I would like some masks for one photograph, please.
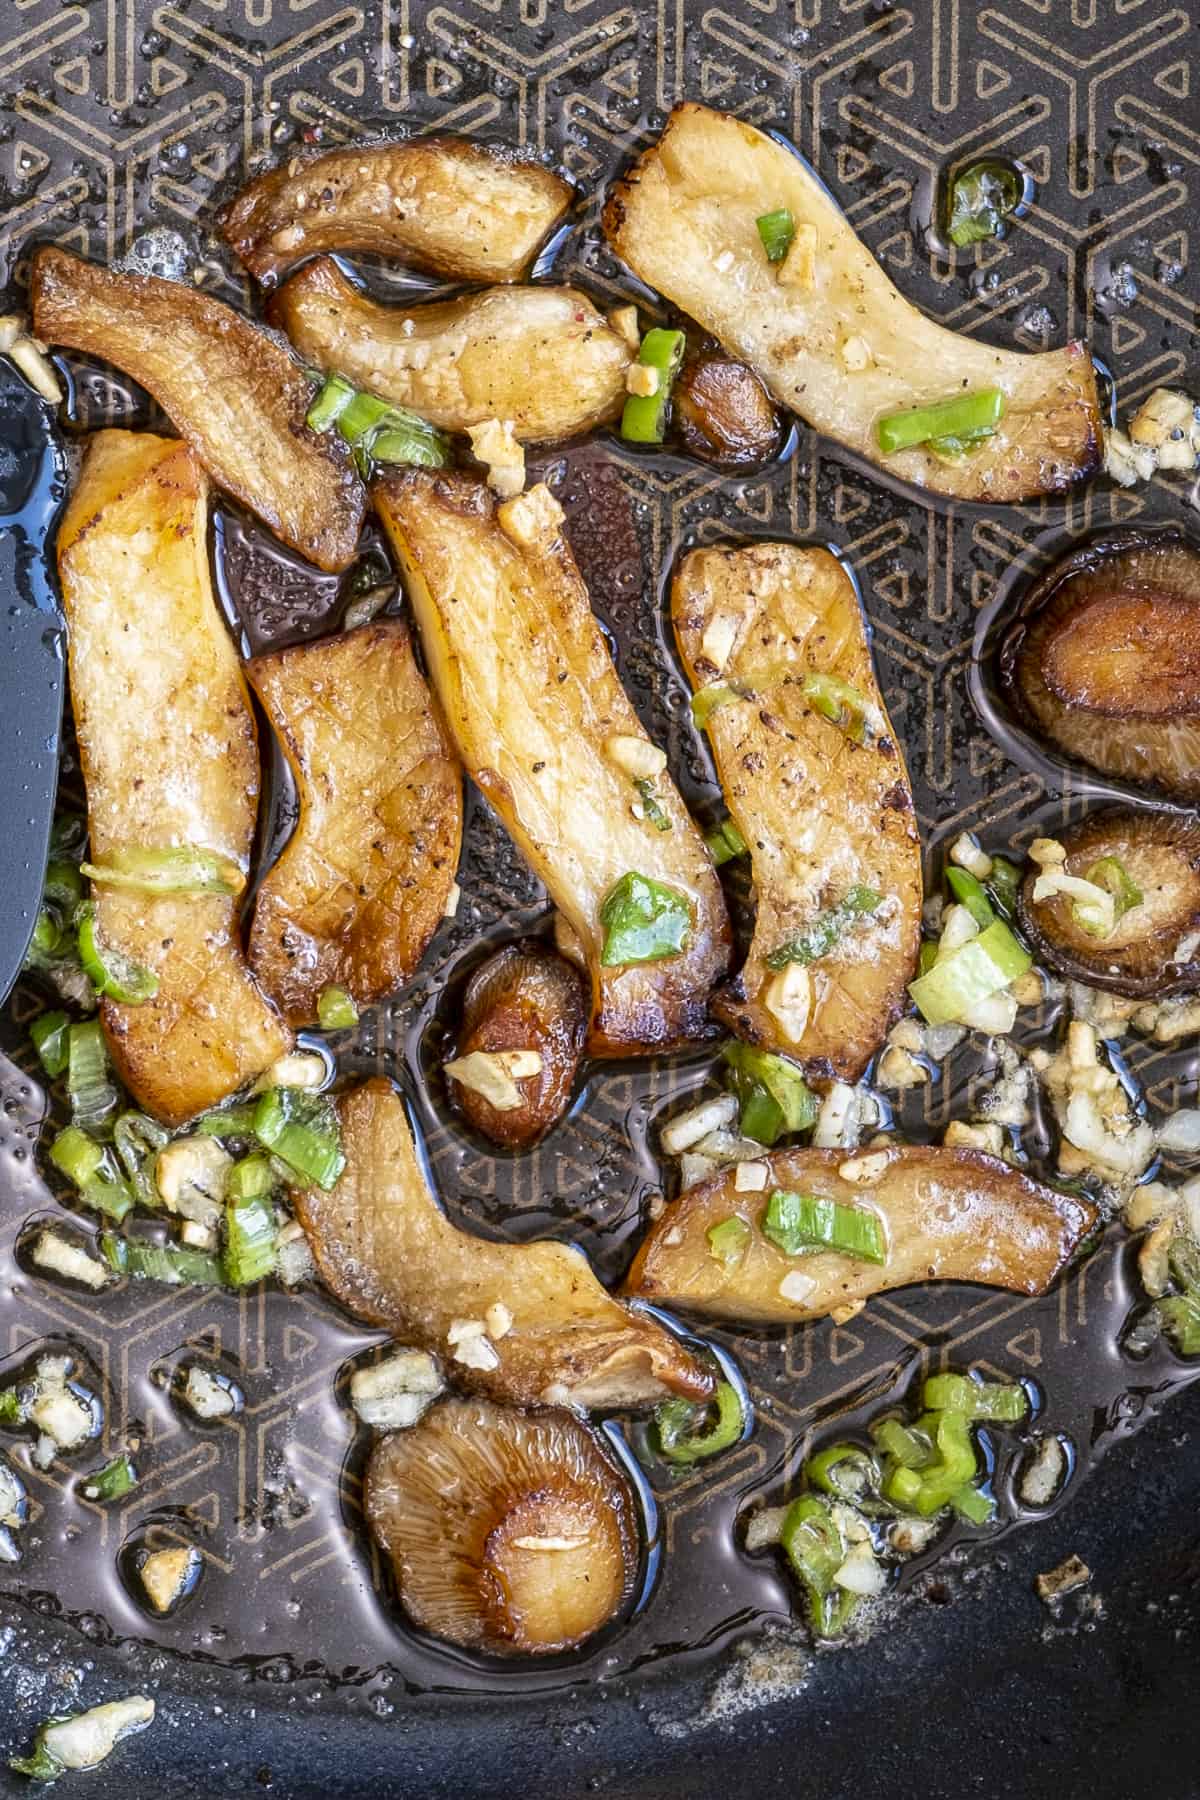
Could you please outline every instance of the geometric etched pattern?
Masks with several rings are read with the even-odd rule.
[[[10,0],[0,20],[0,280],[20,284],[28,244],[49,237],[102,261],[134,257],[151,227],[178,233],[190,277],[237,304],[251,295],[210,235],[214,209],[250,172],[304,142],[344,143],[377,132],[459,131],[521,144],[572,174],[585,198],[552,263],[604,304],[629,291],[597,231],[603,187],[681,97],[699,98],[787,134],[811,161],[904,292],[958,331],[1033,350],[1082,333],[1116,377],[1122,408],[1187,373],[1196,325],[1200,127],[1194,23],[1168,0],[1043,0],[880,6],[868,0],[382,0]],[[355,1514],[361,1453],[344,1399],[346,1365],[378,1340],[340,1318],[319,1293],[216,1296],[128,1286],[93,1303],[21,1271],[0,1298],[0,1376],[44,1338],[68,1342],[91,1366],[109,1401],[104,1450],[137,1436],[143,1485],[115,1508],[92,1508],[73,1496],[71,1469],[27,1473],[34,1506],[22,1567],[0,1582],[103,1630],[222,1658],[274,1659],[348,1678],[385,1661],[414,1683],[494,1684],[497,1674],[421,1645],[375,1602],[376,1570]],[[1082,809],[1087,784],[1020,761],[981,724],[968,684],[973,645],[1003,597],[1084,531],[1134,518],[1188,518],[1189,487],[1169,475],[1127,494],[1101,480],[1062,499],[1003,509],[921,499],[799,426],[779,463],[743,479],[599,439],[550,457],[596,609],[613,634],[626,687],[702,820],[713,818],[719,799],[662,619],[662,583],[680,545],[773,536],[832,542],[852,561],[872,620],[879,677],[909,758],[925,843],[976,824],[990,843],[1019,843]],[[681,1639],[718,1641],[755,1613],[787,1610],[779,1571],[736,1550],[728,1524],[749,1493],[782,1493],[812,1430],[920,1371],[946,1362],[1028,1372],[1045,1387],[1050,1421],[1098,1448],[1138,1423],[1126,1371],[1097,1356],[1131,1302],[1123,1253],[1108,1245],[1044,1302],[962,1288],[918,1289],[879,1299],[851,1323],[727,1338],[756,1395],[754,1439],[710,1472],[692,1471],[659,1497],[666,1556],[656,1592],[638,1620],[571,1666],[571,1678],[641,1662]],[[510,1159],[465,1136],[433,1080],[439,1036],[483,934],[515,935],[541,918],[542,893],[482,804],[469,802],[462,905],[399,1003],[365,1016],[350,1066],[403,1081],[449,1210],[484,1231],[574,1236],[612,1277],[626,1264],[659,1183],[654,1120],[704,1079],[705,1059],[596,1070],[574,1112],[534,1154]],[[927,234],[940,172],[988,150],[1018,155],[1038,183],[1035,203],[1004,240],[943,256]],[[8,1064],[0,1129],[0,1253],[7,1256],[29,1214],[52,1206],[31,1168],[45,1104],[32,1078]],[[196,1596],[175,1623],[151,1624],[112,1577],[120,1547],[139,1535],[196,1542],[206,1564]],[[272,601],[252,619],[257,644],[314,631],[337,596],[284,561],[274,565]],[[211,1430],[181,1417],[169,1394],[173,1371],[192,1357],[228,1368],[247,1396],[240,1416]],[[1188,1056],[1133,1041],[1128,1063],[1154,1106],[1176,1106],[1192,1078]],[[916,1099],[912,1134],[938,1136],[979,1075],[968,1059]],[[92,423],[133,417],[122,383],[91,373],[79,401]],[[377,267],[369,277],[383,297],[432,285]],[[505,1683],[545,1685],[563,1675],[506,1670]],[[1159,1362],[1139,1382],[1148,1391],[1170,1378]],[[9,1050],[29,1070],[18,1029]],[[1050,1013],[1032,1031],[1054,1037]]]

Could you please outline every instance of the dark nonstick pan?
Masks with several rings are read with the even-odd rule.
[[[1193,1371],[1160,1347],[1139,1362],[1116,1348],[1139,1292],[1119,1231],[1043,1301],[965,1288],[914,1289],[876,1301],[852,1322],[719,1340],[740,1361],[757,1404],[755,1435],[708,1473],[656,1485],[658,1577],[638,1614],[578,1657],[521,1668],[442,1651],[400,1624],[357,1510],[362,1457],[344,1400],[346,1366],[378,1339],[313,1292],[190,1296],[124,1288],[100,1309],[29,1279],[15,1250],[27,1218],[54,1206],[30,1157],[47,1111],[24,1026],[36,1000],[21,983],[0,1033],[0,1378],[45,1338],[73,1346],[104,1384],[114,1429],[139,1438],[144,1485],[113,1508],[83,1508],[57,1470],[37,1482],[20,1565],[0,1568],[0,1752],[25,1750],[39,1719],[140,1689],[157,1695],[160,1720],[87,1780],[97,1794],[176,1796],[635,1796],[1072,1794],[1189,1796],[1200,1790],[1192,1670],[1199,1643]],[[585,200],[544,266],[608,303],[627,286],[599,240],[594,199],[679,97],[701,98],[782,132],[809,158],[905,293],[960,329],[1030,349],[1083,333],[1129,395],[1187,378],[1193,327],[1185,262],[1197,222],[1183,9],[897,6],[834,0],[666,8],[309,0],[123,0],[117,8],[39,0],[0,24],[0,246],[13,305],[20,305],[26,246],[42,238],[251,300],[210,233],[216,211],[249,170],[306,145],[435,128],[528,145],[576,179]],[[694,739],[659,596],[678,547],[725,537],[785,536],[838,544],[861,580],[889,711],[905,740],[925,843],[935,847],[969,823],[999,847],[1076,816],[1088,789],[1073,779],[1068,799],[988,732],[967,691],[978,618],[1084,531],[1132,516],[1184,520],[1188,487],[1166,480],[1124,496],[1102,478],[1066,500],[1021,509],[956,507],[895,488],[802,428],[769,466],[720,480],[699,462],[624,450],[605,435],[556,454],[574,548],[636,704],[706,826],[719,812],[713,776]],[[931,1357],[1033,1382],[1046,1426],[1071,1436],[1078,1460],[1062,1506],[1039,1518],[1006,1502],[1001,1532],[919,1560],[864,1642],[812,1654],[780,1566],[737,1547],[733,1521],[752,1498],[781,1495],[803,1436],[917,1379]],[[434,1173],[459,1217],[490,1229],[574,1237],[614,1279],[631,1258],[641,1210],[661,1179],[653,1121],[701,1080],[701,1062],[607,1068],[545,1145],[520,1159],[498,1156],[464,1132],[428,1071],[481,941],[536,929],[542,897],[480,804],[469,816],[462,906],[402,999],[365,1021],[345,1066],[398,1077],[413,1099]],[[308,571],[229,505],[220,508],[213,546],[231,619],[254,649],[318,633],[339,620],[347,587]],[[952,257],[936,230],[939,177],[983,150],[1017,157],[1036,188],[1025,221],[1006,239]],[[146,1534],[193,1540],[206,1560],[201,1586],[175,1621],[150,1622],[122,1574]],[[196,1355],[236,1369],[248,1403],[236,1429],[196,1430],[170,1403],[172,1372]],[[73,427],[151,421],[143,401],[116,374],[74,363]],[[1126,1054],[1153,1110],[1191,1092],[1192,1058],[1133,1038]],[[966,1059],[905,1105],[905,1130],[933,1141],[976,1068]],[[1092,1579],[1052,1610],[1036,1597],[1033,1578],[1076,1553]],[[383,549],[371,539],[354,576],[361,586],[390,578]],[[402,272],[366,267],[379,294],[412,291]],[[278,783],[269,830],[282,830],[287,797]],[[61,780],[79,787],[69,746]]]

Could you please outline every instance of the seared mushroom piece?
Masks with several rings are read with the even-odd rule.
[[[1054,747],[1100,772],[1190,798],[1200,795],[1200,550],[1177,528],[1122,529],[1094,537],[1057,563],[1029,588],[1001,642],[997,664],[1001,690],[1018,717]]]
[[[119,1074],[139,1105],[172,1126],[216,1105],[286,1054],[293,1038],[250,977],[239,942],[237,893],[254,843],[260,777],[254,718],[239,663],[212,589],[207,540],[210,487],[189,446],[145,433],[106,430],[93,436],[57,538],[58,565],[69,632],[70,692],[87,794],[92,866],[106,869],[130,849],[165,861],[186,845],[230,873],[212,892],[147,891],[103,877],[95,881],[96,926],[105,945],[155,973],[158,990],[142,1004],[100,1003],[104,1031]]]
[[[466,989],[455,1058],[444,1066],[452,1096],[474,1126],[501,1148],[529,1148],[555,1124],[568,1106],[589,1020],[588,987],[576,967],[541,944],[509,945],[487,959],[474,973]]]
[[[711,1373],[656,1319],[613,1300],[596,1278],[585,1258],[567,1244],[549,1240],[526,1243],[495,1242],[456,1228],[440,1210],[419,1163],[402,1101],[387,1082],[377,1078],[341,1097],[338,1104],[346,1169],[331,1192],[312,1188],[294,1196],[321,1275],[335,1295],[355,1316],[391,1330],[400,1340],[439,1354],[458,1381],[510,1404],[554,1403],[599,1408],[651,1404],[677,1394],[689,1399],[708,1399],[715,1385]]]
[[[762,382],[750,367],[720,354],[700,353],[688,357],[676,382],[672,398],[676,428],[684,448],[693,456],[721,467],[736,468],[763,463],[777,451],[781,433],[781,420]]]
[[[410,978],[443,916],[458,864],[462,812],[461,775],[415,659],[407,626],[398,619],[384,618],[348,632],[264,654],[247,663],[246,672],[280,740],[296,783],[301,812],[294,833],[259,887],[249,945],[249,961],[263,987],[294,1026],[316,1023],[322,989],[340,985],[360,1007],[377,1003]]]
[[[631,1593],[639,1561],[636,1509],[631,1486],[590,1429],[566,1409],[520,1411],[464,1399],[442,1401],[411,1429],[385,1437],[372,1452],[366,1478],[365,1510],[373,1532],[391,1561],[400,1600],[415,1625],[433,1635],[469,1649],[530,1655],[561,1652],[584,1642],[616,1615]]]
[[[619,414],[625,398],[625,373],[634,356],[629,344],[611,328],[585,295],[571,287],[504,286],[416,307],[380,305],[361,292],[330,258],[320,258],[289,279],[272,300],[268,315],[306,359],[399,406],[409,408],[440,429],[461,433],[495,418],[506,422],[520,442],[548,442],[572,437]]]
[[[1088,1202],[1046,1187],[996,1157],[973,1150],[904,1145],[848,1156],[844,1151],[807,1149],[776,1152],[765,1158],[767,1177],[764,1189],[749,1193],[738,1188],[736,1166],[694,1185],[669,1207],[644,1240],[626,1283],[626,1294],[738,1324],[799,1323],[863,1301],[880,1292],[935,1280],[974,1282],[1032,1295],[1046,1291],[1095,1224],[1097,1210]]]
[[[611,246],[634,272],[720,342],[729,355],[752,365],[777,401],[887,472],[931,491],[972,500],[1013,501],[1059,490],[1097,470],[1102,456],[1102,432],[1094,368],[1083,342],[1033,354],[1001,349],[948,329],[925,316],[897,290],[820,182],[794,153],[741,119],[690,102],[674,109],[660,138],[610,191],[603,222]],[[770,215],[787,220],[783,239],[769,244],[760,227]]]
[[[842,564],[822,547],[762,543],[730,549],[699,549],[684,558],[671,585],[671,614],[684,666],[694,687],[693,716],[704,721],[732,817],[750,853],[757,903],[753,939],[742,971],[714,996],[713,1011],[745,1041],[792,1056],[810,1076],[855,1081],[908,1001],[906,990],[918,956],[922,892],[919,837],[907,773],[874,674],[867,626],[854,585]]]
[[[276,337],[252,325],[230,307],[184,283],[118,272],[83,260],[49,245],[34,253],[30,290],[35,331],[41,340],[114,363],[152,394],[216,482],[257,515],[276,535],[321,569],[338,572],[353,560],[365,511],[365,491],[337,434],[317,435],[305,423],[314,390],[301,364]]]
[[[1060,838],[1061,860],[1050,852],[1026,874],[1019,895],[1019,919],[1038,960],[1075,980],[1131,998],[1159,998],[1200,989],[1200,821],[1193,816],[1107,810],[1090,818]],[[1099,891],[1093,895],[1078,886],[1080,881]]]
[[[547,168],[456,138],[434,138],[337,149],[305,159],[295,157],[255,178],[237,196],[222,215],[221,233],[244,264],[266,286],[272,286],[288,266],[319,252],[366,250],[447,276],[474,282],[518,280],[572,201],[572,188]]]

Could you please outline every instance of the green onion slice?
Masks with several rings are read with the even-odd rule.
[[[765,959],[768,967],[774,970],[782,969],[790,963],[809,964],[829,954],[859,922],[874,915],[883,904],[884,896],[866,885],[855,885],[835,906],[820,914],[805,930],[776,947]]]
[[[230,1199],[236,1202],[265,1197],[273,1191],[276,1185],[276,1178],[270,1158],[257,1152],[238,1160],[228,1174],[228,1194]]]
[[[691,703],[692,720],[697,729],[704,729],[713,713],[721,707],[735,700],[749,697],[749,691],[744,683],[709,683],[694,692]]]
[[[934,1454],[932,1441],[921,1432],[894,1417],[886,1417],[873,1423],[870,1428],[871,1434],[880,1451],[896,1465],[907,1470],[921,1470],[932,1461]]]
[[[171,1285],[218,1286],[222,1284],[222,1270],[218,1259],[212,1254],[172,1243],[158,1244],[147,1239],[123,1237],[111,1232],[103,1232],[100,1239],[101,1253],[115,1273],[137,1279],[152,1279]]]
[[[804,1131],[815,1124],[820,1102],[807,1085],[798,1067],[783,1057],[733,1040],[723,1046],[721,1055],[728,1069],[727,1086],[737,1095],[740,1105],[739,1127],[742,1134],[768,1146],[774,1144],[780,1136]]]
[[[54,1080],[66,1070],[68,1059],[68,1046],[69,1020],[66,1013],[57,1010],[42,1013],[30,1023],[29,1033],[46,1075]]]
[[[942,402],[881,417],[877,423],[877,437],[880,448],[886,454],[928,443],[930,439],[975,438],[993,433],[1005,409],[1004,392],[996,387],[959,394]]]
[[[643,337],[638,358],[640,364],[655,369],[658,374],[658,387],[652,395],[629,394],[625,400],[620,429],[622,438],[630,442],[658,444],[664,440],[672,387],[682,362],[685,348],[685,334],[679,330],[653,328]]]
[[[1157,1301],[1156,1310],[1159,1321],[1178,1353],[1185,1356],[1200,1355],[1200,1294],[1189,1292],[1181,1295],[1169,1295]]]
[[[138,1478],[134,1464],[127,1455],[120,1455],[113,1459],[95,1475],[87,1477],[83,1484],[83,1495],[91,1501],[103,1503],[122,1498],[135,1488]]]
[[[331,985],[323,989],[318,998],[318,1021],[321,1029],[331,1031],[351,1028],[359,1021],[358,1009],[349,993],[342,987]]]
[[[860,690],[842,678],[821,672],[808,672],[802,681],[800,691],[818,713],[831,722],[852,741],[863,742],[874,735],[869,702]]]
[[[600,965],[610,967],[658,961],[678,954],[689,942],[692,920],[691,906],[685,894],[631,870],[614,883],[601,904],[599,917],[604,933]]]
[[[968,871],[956,866],[947,866],[945,873],[947,882],[956,900],[967,908],[975,922],[983,929],[995,921],[996,915],[986,890],[981,882]]]
[[[746,853],[748,847],[740,831],[732,819],[726,819],[721,826],[705,836],[705,843],[718,867]]]
[[[992,868],[987,881],[987,888],[994,905],[1004,918],[1011,920],[1015,911],[1017,896],[1021,880],[1021,870],[1011,859],[995,855],[992,859]]]
[[[169,1132],[145,1114],[131,1110],[120,1114],[113,1127],[114,1148],[131,1186],[141,1204],[157,1208],[161,1199],[155,1180],[155,1165],[158,1153],[169,1141]]]
[[[928,1518],[952,1502],[962,1489],[972,1484],[977,1472],[977,1459],[968,1417],[960,1412],[944,1411],[924,1416],[935,1448],[933,1458],[921,1471],[898,1466],[885,1484],[885,1496],[907,1511]]]
[[[652,778],[635,778],[633,784],[641,800],[645,816],[658,831],[664,832],[672,830],[672,822],[658,801]]]
[[[828,1197],[777,1190],[770,1195],[762,1224],[763,1234],[787,1255],[821,1252],[830,1252],[882,1265],[888,1256],[882,1222],[876,1214],[866,1209],[844,1205]]]
[[[99,1021],[95,1019],[69,1026],[68,1033],[67,1087],[74,1122],[86,1129],[94,1129],[106,1120],[118,1103],[119,1093],[111,1079],[107,1053]]]
[[[970,1420],[1003,1423],[1015,1423],[1025,1419],[1029,1410],[1029,1396],[1019,1383],[979,1383],[966,1376],[952,1373],[945,1373],[926,1378],[923,1390],[923,1403],[927,1410],[958,1412]]]
[[[813,1494],[805,1494],[791,1504],[785,1516],[780,1535],[781,1545],[793,1571],[806,1593],[810,1623],[817,1636],[831,1637],[840,1635],[853,1611],[858,1597],[837,1588],[834,1578],[846,1556],[846,1544],[828,1501]]]
[[[328,432],[338,420],[354,398],[356,391],[351,383],[343,377],[334,374],[326,377],[307,413],[305,423],[312,430],[321,434]]]
[[[718,1381],[712,1403],[696,1404],[679,1399],[664,1402],[655,1410],[654,1421],[658,1447],[665,1459],[678,1465],[688,1465],[712,1457],[739,1441],[745,1428],[745,1413],[741,1397],[730,1382]]]
[[[1108,892],[1113,898],[1113,928],[1130,911],[1143,904],[1144,894],[1131,877],[1122,861],[1117,856],[1107,855],[1094,862],[1087,871],[1084,879]],[[1089,921],[1089,909],[1077,903],[1071,908],[1076,923],[1094,935],[1112,935],[1102,930],[1097,931],[1095,925]]]
[[[274,1088],[262,1095],[255,1108],[254,1131],[260,1144],[286,1165],[294,1178],[313,1183],[327,1190],[335,1185],[345,1166],[336,1115],[327,1100],[302,1089]]]
[[[76,1125],[70,1125],[56,1135],[49,1152],[51,1162],[76,1188],[85,1204],[119,1222],[134,1205],[134,1194],[117,1173],[103,1147]]]
[[[744,1256],[752,1235],[751,1227],[742,1217],[731,1216],[709,1227],[706,1233],[710,1255],[728,1268],[739,1264]]]
[[[274,1271],[276,1259],[275,1243],[276,1227],[273,1209],[261,1196],[232,1201],[226,1206],[224,1272],[230,1286],[238,1288],[253,1284]]]
[[[956,247],[964,248],[1000,235],[1006,219],[1014,213],[1023,198],[1024,182],[1019,172],[1011,166],[1000,161],[982,160],[963,168],[949,185],[946,212],[946,234]]]
[[[99,995],[109,997],[122,1004],[141,1005],[153,998],[158,992],[159,978],[156,972],[145,967],[115,948],[101,944],[96,924],[95,907],[86,902],[78,911],[78,943],[80,962]]]
[[[855,1505],[878,1493],[881,1480],[881,1471],[875,1458],[860,1446],[846,1442],[838,1442],[826,1447],[810,1458],[805,1465],[805,1474],[812,1485],[831,1497]]]
[[[25,1414],[19,1391],[15,1386],[0,1390],[0,1426],[7,1428],[16,1428],[24,1422]]]
[[[979,1002],[1008,987],[1032,966],[1033,959],[1002,920],[997,920],[909,984],[909,992],[925,1020],[932,1024],[960,1022]]]
[[[248,1103],[214,1110],[201,1116],[193,1128],[200,1134],[221,1139],[229,1138],[254,1137],[257,1103]]]
[[[82,863],[82,871],[95,883],[134,891],[182,896],[220,895],[237,896],[245,885],[245,874],[233,859],[213,850],[190,845],[155,847],[120,845],[114,847],[104,863]]]
[[[768,262],[775,263],[781,261],[786,255],[795,234],[793,216],[789,209],[780,208],[758,216],[755,222]]]
[[[953,1510],[962,1518],[972,1524],[981,1525],[989,1523],[994,1516],[996,1508],[993,1498],[974,1484],[967,1484],[952,1495],[949,1502]]]

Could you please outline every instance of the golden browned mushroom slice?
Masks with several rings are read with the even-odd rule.
[[[365,1482],[365,1511],[375,1537],[391,1561],[399,1599],[416,1626],[454,1644],[495,1652],[542,1654],[566,1650],[585,1641],[613,1617],[632,1593],[638,1565],[637,1512],[631,1485],[593,1431],[566,1410],[517,1411],[480,1400],[449,1399],[435,1406],[412,1428],[383,1437],[371,1454]]]
[[[584,294],[570,288],[542,286],[497,287],[444,302],[409,308],[379,305],[361,292],[329,258],[320,258],[295,274],[272,299],[269,314],[305,359],[418,414],[441,429],[461,432],[495,418],[509,423],[517,440],[537,442],[568,438],[619,415],[625,399],[625,372],[635,354],[627,341],[609,326]]]
[[[1050,746],[1103,772],[1194,800],[1200,793],[1200,552],[1179,528],[1129,527],[1090,537],[1054,564],[1030,586],[1001,639],[998,668],[1001,686],[1013,710]]]
[[[259,887],[249,945],[250,963],[266,991],[294,1025],[314,1023],[323,987],[342,986],[360,1007],[378,1002],[412,975],[443,915],[457,869],[462,823],[461,774],[414,658],[406,625],[387,618],[348,633],[260,656],[247,664],[247,673],[271,721],[296,781],[301,812],[292,838]]]
[[[544,945],[534,942],[507,946],[488,958],[473,974],[464,993],[461,1024],[454,1058],[443,1066],[452,1097],[477,1129],[502,1148],[529,1148],[557,1122],[569,1104],[589,1019],[589,988],[577,968]]]
[[[408,142],[358,146],[290,160],[252,180],[226,209],[221,221],[222,234],[248,269],[265,285],[274,285],[287,266],[321,251],[367,250],[465,281],[514,281],[524,273],[544,240],[565,215],[573,196],[569,184],[543,167],[457,138],[434,138]]]
[[[365,508],[365,492],[337,435],[319,436],[304,424],[314,391],[301,366],[276,339],[247,322],[231,308],[184,283],[114,272],[47,245],[35,253],[30,281],[34,328],[41,340],[111,362],[131,376],[154,397],[218,484],[255,513],[277,536],[323,570],[340,571],[354,558]]]
[[[1102,434],[1093,364],[1082,342],[1034,355],[999,349],[939,326],[902,297],[809,168],[777,141],[734,117],[689,102],[675,109],[659,142],[643,155],[611,195],[604,214],[609,242],[636,274],[718,338],[726,350],[758,371],[774,396],[818,430],[906,481],[964,499],[1013,501],[1060,489],[1098,469],[1102,455]],[[937,454],[922,440],[884,454],[878,430],[881,418],[997,389],[1004,409],[992,435],[966,449],[945,442]],[[756,224],[760,216],[789,212],[794,231],[786,256],[770,262]],[[939,427],[950,438],[953,419]]]
[[[70,692],[87,792],[91,864],[109,867],[121,851],[190,846],[226,859],[245,875],[256,826],[259,770],[253,715],[236,656],[211,589],[207,540],[209,483],[186,444],[145,434],[106,430],[92,439],[58,538],[58,562],[69,633]],[[158,973],[158,992],[140,1006],[102,1001],[103,1028],[118,1071],[139,1105],[173,1126],[218,1103],[279,1058],[290,1047],[291,1035],[255,985],[241,955],[235,899],[227,894],[151,894],[96,882],[97,929],[103,944]]]
[[[697,550],[683,559],[672,585],[672,614],[679,648],[711,741],[727,804],[751,856],[757,908],[753,940],[742,972],[715,998],[714,1011],[749,1042],[785,1052],[815,1076],[855,1080],[907,1003],[906,989],[918,954],[922,892],[919,837],[905,765],[875,680],[866,625],[855,587],[841,563],[825,549],[768,543],[741,548]]]
[[[1104,811],[1065,832],[1060,841],[1042,840],[1031,847],[1038,860],[1025,876],[1018,896],[1019,920],[1037,960],[1076,981],[1132,998],[1159,998],[1200,989],[1200,826],[1194,813]]]
[[[491,1242],[455,1228],[442,1213],[420,1168],[402,1101],[386,1081],[375,1078],[338,1100],[346,1169],[332,1192],[309,1188],[295,1197],[322,1279],[353,1314],[446,1357],[455,1377],[501,1401],[609,1407],[654,1403],[672,1394],[703,1398],[712,1392],[713,1378],[662,1325],[612,1299],[593,1275],[585,1258],[568,1244],[550,1241],[521,1244]]]
[[[709,989],[728,967],[729,927],[718,879],[703,842],[667,772],[665,754],[649,741],[619,681],[565,536],[562,508],[543,484],[498,507],[483,485],[467,478],[412,471],[379,481],[372,494],[401,562],[433,684],[464,763],[585,947],[593,987],[592,1052],[623,1055],[663,1048],[705,1034]]]
[[[999,1159],[975,1150],[903,1146],[849,1156],[844,1151],[806,1149],[776,1152],[747,1167],[763,1171],[762,1190],[745,1191],[746,1174],[729,1169],[686,1190],[651,1229],[625,1283],[628,1294],[739,1324],[803,1322],[892,1289],[935,1280],[974,1282],[1032,1295],[1045,1292],[1094,1225],[1097,1210],[1088,1202],[1043,1186]],[[828,1243],[856,1244],[858,1256],[821,1248]]]

